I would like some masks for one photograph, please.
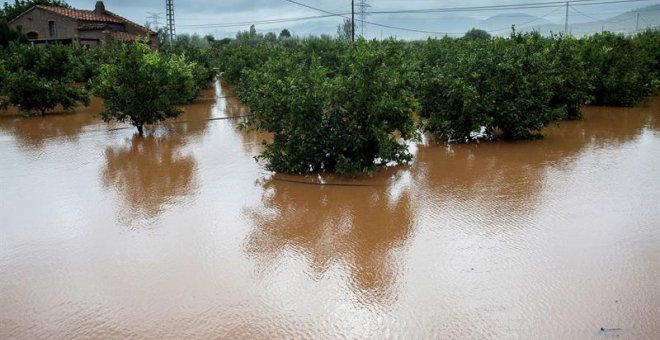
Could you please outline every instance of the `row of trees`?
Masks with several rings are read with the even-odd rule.
[[[209,50],[187,45],[177,45],[159,52],[150,50],[147,45],[138,42],[129,44],[118,43],[105,49],[88,49],[54,45],[43,47],[11,43],[8,47],[0,49],[0,107],[13,106],[25,114],[36,113],[42,114],[59,106],[66,110],[82,104],[87,105],[91,94],[103,97],[106,110],[102,115],[105,120],[115,119],[133,124],[142,134],[144,124],[150,124],[162,119],[176,116],[179,112],[172,105],[192,102],[199,95],[201,88],[210,84],[216,73],[212,64]]]
[[[44,112],[58,105],[68,108],[87,101],[91,93],[103,97],[106,109],[103,118],[131,122],[141,134],[145,125],[180,114],[172,105],[192,101],[220,69],[223,78],[237,85],[237,95],[256,113],[247,126],[272,133],[274,137],[261,155],[271,170],[294,173],[335,172],[344,175],[369,172],[384,164],[405,162],[412,159],[405,142],[415,138],[419,131],[427,131],[446,141],[468,141],[478,132],[490,138],[525,139],[538,137],[546,125],[556,120],[580,118],[580,107],[586,103],[632,106],[655,91],[660,83],[660,32],[650,31],[630,37],[605,32],[582,40],[563,36],[543,37],[536,33],[514,34],[507,38],[493,38],[475,33],[459,39],[446,38],[415,42],[363,40],[353,43],[327,36],[304,38],[291,37],[289,32],[260,34],[253,28],[232,39],[184,38],[156,53],[143,44],[118,44],[107,49],[88,50],[56,46],[37,48],[13,42],[0,51],[0,104],[17,106],[21,111]]]
[[[105,111],[101,116],[106,120],[115,120],[132,123],[142,134],[144,125],[178,115],[180,111],[173,105],[187,103],[197,98],[202,88],[209,85],[216,73],[210,46],[212,38],[180,35],[173,46],[168,45],[158,52],[150,50],[146,45],[138,42],[126,44],[118,43],[106,49],[89,49],[52,45],[42,48],[31,46],[20,30],[10,29],[6,23],[35,5],[70,7],[66,2],[59,0],[15,0],[0,7],[0,108],[13,106],[25,114],[36,112],[42,114],[59,106],[66,110],[82,104],[87,105],[91,94],[104,98]]]
[[[269,39],[255,32],[242,32],[235,39],[219,47],[219,63],[223,78],[237,85],[239,98],[255,112],[248,126],[273,133],[274,138],[261,155],[271,170],[284,172],[303,173],[330,171],[345,174],[368,172],[385,163],[408,161],[410,156],[403,141],[414,137],[417,130],[430,132],[445,141],[467,141],[478,132],[484,132],[488,138],[525,139],[538,137],[549,123],[559,120],[580,118],[580,108],[585,104],[632,106],[655,92],[660,84],[660,31],[649,31],[633,36],[624,36],[606,32],[582,39],[565,36],[544,37],[537,33],[514,33],[509,37],[490,37],[474,33],[458,39],[448,37],[415,42],[362,40],[352,43],[326,36],[301,39]]]

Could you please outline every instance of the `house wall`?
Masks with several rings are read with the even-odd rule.
[[[77,23],[75,20],[38,8],[34,8],[21,16],[9,24],[12,28],[22,27],[22,33],[27,34],[30,32],[37,32],[40,40],[45,39],[51,40],[62,39],[72,39],[77,32]],[[50,20],[54,21],[56,26],[56,35],[50,36],[49,25]]]
[[[127,32],[133,34],[145,35],[145,33],[140,27],[130,24],[125,24],[107,23],[105,30],[84,30],[78,31],[78,22],[76,20],[38,8],[33,8],[17,18],[8,25],[12,28],[16,28],[20,26],[22,31],[26,35],[31,32],[36,32],[38,36],[37,44],[45,44],[47,40],[66,40],[70,39],[72,44],[77,45],[102,46],[110,42],[110,37],[103,31]],[[159,44],[157,34],[153,34],[151,41],[151,47],[158,50]],[[49,20],[55,22],[56,28],[56,35],[50,36]]]

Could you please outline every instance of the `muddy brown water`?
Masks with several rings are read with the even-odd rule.
[[[136,137],[135,130],[122,124],[108,125],[95,118],[100,102],[74,113],[27,118],[4,113],[0,118],[0,339],[74,338],[308,338],[312,339],[357,338],[500,338],[567,339],[610,338],[651,339],[660,337],[660,98],[652,98],[636,109],[586,107],[584,120],[551,126],[544,140],[516,143],[485,143],[469,145],[417,145],[415,162],[409,167],[387,169],[367,179],[310,184],[319,180],[272,175],[253,159],[265,136],[236,129],[237,120],[208,120],[247,114],[247,110],[218,87],[193,104],[178,121],[149,128],[147,137]]]

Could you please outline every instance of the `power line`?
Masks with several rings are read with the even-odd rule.
[[[227,23],[205,24],[198,24],[178,25],[179,28],[193,28],[198,27],[203,28],[207,27],[211,28],[234,27],[244,26],[249,25],[256,24],[271,24],[291,22],[308,20],[325,18],[334,17],[339,17],[343,15],[347,15],[349,13],[345,13],[341,14],[331,14],[321,15],[300,17],[290,18],[274,19],[270,19],[254,21],[234,22]]]
[[[598,22],[612,24],[616,24],[629,21],[633,18],[614,21],[605,19],[606,20],[599,19],[587,14],[582,11],[579,10],[573,6],[570,6],[571,10],[585,17],[593,20]]]
[[[470,12],[496,10],[511,10],[527,8],[531,5],[536,6],[530,8],[544,8],[555,7],[550,13],[539,18],[544,18],[555,12],[560,8],[565,6],[566,1],[553,1],[533,4],[529,3],[510,5],[477,6],[469,7],[459,7],[439,9],[384,11],[365,11],[365,15],[374,14],[403,14],[408,13],[413,14],[417,13],[422,14],[426,11],[431,11],[428,13],[449,12]],[[179,25],[180,28],[188,29],[203,28],[224,28],[239,27],[254,24],[278,24],[283,23],[337,17],[349,19],[350,13],[335,13],[319,8],[307,5],[298,1],[292,0],[285,0],[285,1],[320,12],[325,13],[322,15],[276,19],[272,19],[253,21],[223,23],[207,24],[197,24]],[[371,22],[364,20],[363,27],[367,24],[391,29],[407,31],[411,32],[437,35],[460,35],[464,33],[460,32],[439,32],[393,26]],[[575,6],[600,5],[605,4],[639,2],[648,0],[576,0],[569,2],[575,11]],[[531,21],[520,24],[521,27],[532,23],[540,19],[536,18]],[[510,28],[510,27],[488,31],[491,32],[503,31]],[[598,19],[592,18],[595,20],[604,21]]]
[[[391,10],[371,11],[367,14],[418,14],[439,13],[462,12],[487,11],[498,10],[523,9],[530,9],[554,7],[561,5],[562,6],[566,5],[566,1],[548,1],[550,2],[528,3],[524,3],[504,5],[473,6],[467,7],[439,8],[418,9],[404,10]],[[628,3],[648,1],[653,1],[651,0],[573,0],[568,2],[573,6],[588,6],[621,3]]]
[[[439,35],[448,34],[455,34],[457,33],[442,32],[438,32],[419,30],[393,26],[380,24],[364,21],[364,23],[369,24],[376,26],[400,30],[420,33],[435,34]],[[346,19],[350,19],[343,15],[338,14],[327,11],[326,10],[307,5],[293,0],[283,0],[303,7],[304,7],[325,13],[330,15],[334,15],[342,17]]]
[[[517,28],[522,28],[539,20],[541,20],[553,14],[564,7],[565,6],[558,6],[556,8],[544,15],[519,25],[516,25]],[[506,30],[511,29],[510,25],[509,27],[498,29],[487,31],[490,33],[492,33]]]
[[[647,24],[647,25],[652,26],[652,24],[646,20],[643,16],[639,15],[639,18]]]
[[[497,10],[526,9],[530,9],[554,7],[561,5],[562,7],[568,3],[581,6],[594,5],[641,2],[651,0],[614,0],[610,1],[596,0],[574,0],[569,2],[561,1],[554,1],[538,3],[526,3],[507,5],[476,6],[470,7],[461,7],[437,9],[401,10],[377,11],[366,12],[372,14],[390,14],[435,13],[464,12]],[[447,35],[464,34],[456,32],[440,32],[421,30],[394,26],[365,21],[364,23],[380,27],[412,32],[440,35]],[[286,1],[304,7],[332,15],[347,17],[315,7],[293,0],[285,0]]]
[[[360,27],[361,32],[361,36],[364,37],[366,33],[365,30],[366,27],[365,22],[365,18],[369,15],[366,10],[367,10],[367,8],[371,7],[367,2],[366,0],[360,0],[358,7],[359,9],[359,15],[361,24]]]
[[[148,12],[146,13],[150,15],[147,18],[148,21],[146,21],[156,29],[158,29],[160,26],[160,19],[162,19],[161,14],[161,13]]]

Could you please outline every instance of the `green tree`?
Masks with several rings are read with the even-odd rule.
[[[481,29],[473,28],[472,29],[466,32],[464,36],[464,38],[469,39],[482,39],[487,40],[491,38],[491,35],[486,31]]]
[[[535,40],[540,37],[532,35],[514,36],[510,39],[500,38],[489,40],[453,40],[429,41],[427,54],[438,56],[438,59],[425,67],[420,94],[423,107],[421,114],[425,119],[427,129],[445,140],[460,141],[468,139],[473,131],[480,131],[483,126],[490,136],[498,135],[506,139],[526,139],[538,136],[547,124],[561,117],[558,113],[559,109],[550,105],[552,97],[551,74],[546,55],[534,50]]]
[[[100,74],[93,87],[93,93],[103,99],[105,109],[101,116],[105,121],[116,120],[120,122],[130,122],[142,135],[144,125],[176,117],[182,112],[173,106],[180,98],[181,84],[185,83],[186,88],[194,87],[195,83],[193,75],[193,63],[188,62],[185,56],[176,56],[168,57],[153,51],[144,44],[121,44],[114,47],[113,54],[120,56],[112,62],[102,66]]]
[[[279,39],[290,38],[291,36],[291,34],[289,30],[285,28],[285,29],[282,30],[279,35]]]
[[[63,109],[68,110],[76,106],[79,103],[89,104],[89,98],[86,94],[86,92],[60,80],[47,79],[39,76],[32,72],[21,70],[20,71],[8,74],[6,81],[5,79],[4,90],[8,95],[8,101],[22,112],[29,112],[38,111],[43,115],[48,110],[54,109],[57,105],[61,105]]]
[[[377,167],[391,162],[402,163],[412,159],[407,146],[400,141],[412,138],[414,133],[412,113],[419,107],[413,95],[405,86],[404,64],[402,48],[396,41],[370,42],[362,40],[355,44],[344,44],[336,70],[324,65],[321,57],[306,52],[304,48],[297,50],[279,50],[279,54],[271,58],[260,68],[247,70],[239,88],[238,96],[250,106],[256,116],[249,123],[252,127],[273,133],[273,142],[268,144],[260,157],[267,161],[269,169],[280,172],[298,173],[335,172],[342,176],[374,171]]]
[[[209,44],[209,45],[214,43],[216,41],[215,37],[211,34],[208,34],[204,36],[204,38]]]
[[[6,99],[7,103],[16,107],[23,112],[37,112],[44,114],[47,110],[51,110],[60,104],[66,111],[79,103],[88,104],[89,100],[87,93],[83,87],[73,84],[82,77],[79,61],[74,57],[72,49],[58,45],[41,48],[28,45],[14,45],[5,51],[7,57],[5,61],[5,78],[1,87],[2,94]]]
[[[570,120],[582,118],[581,107],[592,99],[594,75],[588,72],[588,63],[581,50],[581,42],[570,35],[554,37],[542,46],[549,60],[550,74],[548,78],[552,88],[552,97],[550,105],[563,111],[563,118]]]
[[[8,101],[6,97],[6,91],[5,89],[7,73],[5,66],[5,55],[4,51],[0,48],[0,109],[4,109],[9,105]]]
[[[0,48],[5,48],[11,43],[21,44],[28,43],[27,37],[22,33],[20,29],[11,29],[8,24],[5,18],[0,17]]]
[[[29,9],[37,5],[60,7],[71,8],[65,1],[59,0],[14,0],[13,4],[5,2],[3,7],[0,11],[0,17],[4,17],[8,21],[10,21]]]
[[[643,98],[653,93],[652,83],[653,71],[648,69],[654,59],[648,57],[643,51],[634,44],[633,39],[625,36],[608,32],[603,32],[590,37],[584,42],[584,54],[588,61],[589,72],[595,76],[593,96],[595,104],[602,105],[627,106],[633,106],[640,102]],[[649,46],[656,49],[660,48],[657,44]]]

